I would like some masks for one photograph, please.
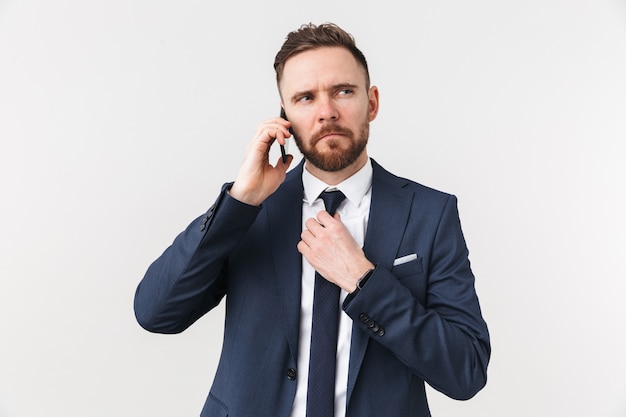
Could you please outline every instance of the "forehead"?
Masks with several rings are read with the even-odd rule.
[[[365,71],[349,51],[342,47],[322,47],[302,52],[289,58],[285,63],[279,89],[288,95],[294,91],[309,90],[347,83],[358,85],[365,84]]]

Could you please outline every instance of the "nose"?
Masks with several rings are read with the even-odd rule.
[[[329,97],[318,102],[318,121],[321,122],[334,121],[338,119],[339,115],[338,109],[335,104]]]

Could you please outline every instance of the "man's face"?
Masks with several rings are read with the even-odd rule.
[[[367,158],[365,150],[369,134],[369,124],[376,116],[378,108],[378,92],[375,86],[367,90],[365,72],[348,50],[338,47],[323,47],[297,54],[286,61],[280,84],[282,103],[293,130],[296,143],[306,160],[319,169],[330,172],[340,171]]]

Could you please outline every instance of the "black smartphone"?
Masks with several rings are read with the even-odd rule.
[[[283,163],[286,163],[287,161],[287,155],[286,151],[285,146],[281,144],[280,147],[281,154]],[[288,120],[286,116],[286,114],[283,108],[281,107],[280,113],[280,117],[286,120]],[[293,135],[291,128],[290,127],[289,132]]]

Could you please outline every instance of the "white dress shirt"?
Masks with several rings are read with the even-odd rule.
[[[338,185],[331,187],[309,173],[305,167],[302,178],[304,189],[304,197],[302,209],[302,230],[306,229],[304,224],[307,219],[317,217],[318,213],[325,209],[323,201],[318,197],[325,190],[339,189],[346,197],[337,210],[341,217],[342,221],[358,244],[363,247],[369,215],[371,199],[372,169],[369,159],[362,169]],[[292,410],[291,417],[306,417],[306,404],[310,347],[312,311],[315,275],[315,270],[303,256],[302,258],[302,289],[299,343],[297,367],[297,390]],[[346,408],[346,397],[352,326],[352,320],[341,310],[341,306],[348,293],[342,289],[338,307],[341,312],[338,332],[337,361],[335,392],[335,417],[344,417]]]

